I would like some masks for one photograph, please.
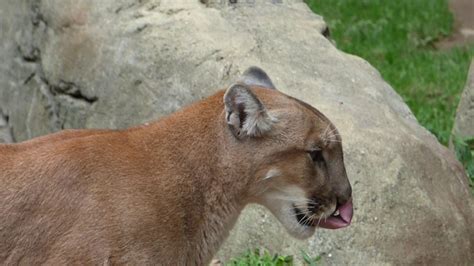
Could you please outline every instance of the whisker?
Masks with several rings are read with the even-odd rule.
[[[327,135],[326,135],[328,128],[329,130],[330,125],[329,123],[327,126],[320,137],[324,139]]]
[[[304,217],[309,217],[309,213],[295,213],[290,216],[295,217],[297,217],[299,215],[304,215]]]
[[[307,221],[309,216],[305,214],[301,220],[299,220],[300,223],[305,225]]]
[[[283,208],[284,211],[291,211],[295,209],[294,207],[296,207],[301,213],[305,212],[303,213],[311,213],[311,211],[307,209],[306,210],[306,206],[296,206],[296,204],[293,208],[293,206],[291,207]]]
[[[337,131],[336,127],[335,129],[334,127],[332,130],[327,133],[327,135],[329,135]]]
[[[307,225],[308,217],[309,216],[304,216],[302,220],[300,220],[300,223],[303,225]]]
[[[322,217],[321,215],[318,220],[317,226],[319,227]]]
[[[296,208],[299,210],[297,210],[294,208],[287,208],[284,210],[289,211],[293,211],[299,213],[310,213],[310,211],[306,209],[300,208]]]

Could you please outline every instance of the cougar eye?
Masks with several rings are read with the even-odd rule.
[[[322,150],[312,150],[308,152],[310,155],[313,162],[318,163],[323,163],[325,162],[324,159],[322,152]]]

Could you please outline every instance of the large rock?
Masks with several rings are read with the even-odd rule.
[[[14,142],[12,133],[11,128],[8,122],[9,118],[9,117],[3,114],[1,108],[0,110],[0,144],[3,143],[12,143]]]
[[[453,134],[462,138],[470,138],[474,137],[474,60],[472,60],[464,90],[462,94],[460,102],[456,113],[456,117],[453,129]]]
[[[300,255],[300,248],[314,255],[322,253],[327,264],[405,264],[410,263],[460,265],[474,262],[474,205],[463,169],[450,152],[427,131],[418,124],[411,112],[396,93],[366,61],[339,51],[322,34],[326,26],[322,18],[312,13],[302,1],[244,1],[240,4],[229,4],[225,1],[171,0],[151,1],[113,0],[95,1],[91,0],[35,1],[0,1],[1,37],[0,106],[7,115],[15,139],[20,141],[64,128],[75,127],[96,127],[121,128],[158,118],[230,84],[247,66],[258,65],[265,69],[280,90],[308,102],[322,111],[337,125],[343,138],[347,170],[354,189],[355,216],[351,228],[334,231],[321,230],[309,240],[301,241],[291,238],[268,212],[258,207],[247,208],[218,256],[226,259],[250,248],[264,246],[275,252]]]

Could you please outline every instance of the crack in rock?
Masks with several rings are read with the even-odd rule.
[[[48,26],[48,24],[42,13],[41,14],[40,9],[41,1],[34,1],[32,4],[32,11],[33,15],[32,22],[35,27],[38,27],[42,22],[47,28]]]
[[[201,65],[212,58],[212,57],[222,51],[219,49],[215,49],[208,54],[204,56],[195,64],[195,67],[197,67]],[[217,61],[222,60],[218,57],[214,60]]]
[[[14,137],[13,136],[12,128],[9,124],[9,116],[5,114],[1,108],[0,109],[0,143],[14,143],[15,141]]]
[[[53,131],[61,130],[72,120],[76,121],[80,117],[84,116],[90,106],[98,100],[98,97],[84,93],[83,88],[76,83],[64,80],[52,81],[43,70],[43,55],[40,47],[42,47],[38,40],[42,40],[42,38],[47,33],[46,29],[49,23],[46,18],[41,12],[41,1],[36,1],[30,4],[31,12],[31,22],[33,26],[25,33],[31,36],[26,37],[27,42],[18,44],[17,49],[21,62],[25,64],[30,64],[33,70],[22,82],[23,86],[27,86],[32,80],[36,81],[39,85],[37,89],[44,98],[43,107],[46,111],[47,118],[49,122],[49,128]],[[3,137],[5,130],[2,126],[9,118],[4,116],[0,118],[0,138]],[[13,136],[10,129],[7,135],[9,141],[13,141]],[[68,112],[74,110],[72,113]],[[28,124],[27,127],[32,126]],[[84,110],[85,112],[79,111]]]
[[[21,56],[21,57],[25,62],[34,63],[38,62],[40,54],[39,56],[39,54],[40,52],[38,48],[33,46],[30,51],[24,51],[21,46],[18,46],[18,51]]]
[[[37,72],[35,72],[31,73],[23,82],[23,85],[26,85],[27,84],[35,77],[36,73]]]
[[[55,97],[56,95],[61,94],[66,95],[76,100],[84,101],[85,102],[89,104],[92,104],[98,100],[99,99],[95,96],[90,96],[86,95],[82,92],[80,87],[76,84],[72,82],[66,81],[61,80],[58,85],[50,85],[50,90]]]
[[[46,99],[47,100],[47,104],[45,108],[48,112],[48,117],[50,121],[50,125],[52,129],[56,131],[62,129],[63,129],[63,123],[61,123],[61,120],[59,116],[59,107],[57,102],[54,97],[54,96],[51,91],[49,82],[45,79],[37,76],[36,80],[40,85],[41,83],[40,90],[40,91]]]

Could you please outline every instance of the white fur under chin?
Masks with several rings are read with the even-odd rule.
[[[283,207],[282,207],[280,211],[281,215],[275,215],[280,222],[284,225],[289,234],[296,238],[303,239],[309,238],[313,235],[315,231],[315,227],[305,226],[301,225],[297,220],[295,216],[292,205],[288,205]]]
[[[273,214],[280,222],[285,228],[289,234],[296,238],[305,239],[312,236],[315,231],[315,227],[301,225],[297,220],[293,208],[293,204],[307,199],[304,196],[304,191],[298,187],[292,186],[287,188],[282,191],[276,191],[270,192],[265,196],[264,200],[264,204]]]

